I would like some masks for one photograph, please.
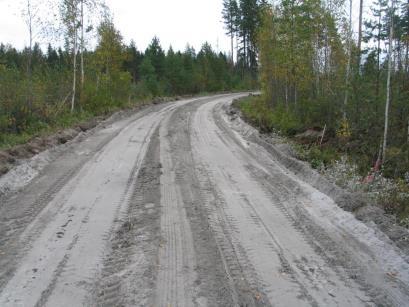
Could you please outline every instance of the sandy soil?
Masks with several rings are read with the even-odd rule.
[[[255,130],[236,117],[227,116],[226,108],[234,99],[245,94],[227,94],[196,99],[184,100],[154,106],[124,118],[99,126],[91,133],[36,156],[15,168],[0,179],[0,189],[5,186],[0,207],[0,306],[381,306],[409,306],[409,261],[399,248],[382,233],[358,220],[340,207],[341,201],[329,186],[317,190],[318,175],[305,166],[299,167],[282,158],[287,155],[272,145],[262,146]]]

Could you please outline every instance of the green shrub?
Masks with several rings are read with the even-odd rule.
[[[386,160],[384,164],[382,170],[385,177],[392,178],[401,178],[403,179],[406,173],[409,172],[409,146],[405,145],[400,148],[394,147],[389,148],[386,153]]]
[[[326,167],[328,166],[340,158],[339,153],[334,149],[330,147],[320,147],[315,145],[305,150],[304,156],[304,160],[309,161],[312,167],[317,169],[323,166]]]
[[[246,119],[252,123],[260,128],[261,132],[272,132],[273,130],[277,130],[286,135],[295,135],[299,131],[301,127],[299,122],[294,113],[287,111],[282,107],[278,107],[273,110],[267,106],[264,102],[262,97],[249,97],[240,101],[239,107],[243,114]]]
[[[383,207],[387,213],[396,214],[400,221],[408,220],[409,216],[409,187],[407,183],[402,180],[397,180],[395,184],[386,192],[380,196],[380,202]]]

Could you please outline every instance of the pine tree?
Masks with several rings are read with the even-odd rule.
[[[223,0],[223,9],[222,14],[226,30],[227,30],[226,34],[230,36],[231,44],[231,61],[233,64],[234,58],[234,38],[236,34],[236,29],[238,9],[237,1],[235,0]]]
[[[159,38],[155,37],[154,37],[145,52],[145,57],[149,58],[155,70],[156,75],[160,78],[164,75],[165,69],[165,53],[161,46]]]

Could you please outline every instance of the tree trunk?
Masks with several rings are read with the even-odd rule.
[[[74,38],[73,57],[73,90],[71,104],[71,112],[73,112],[75,107],[76,86],[77,65],[77,30],[75,27],[74,32]]]
[[[239,59],[239,36],[237,32],[236,34],[236,60],[238,63]]]
[[[84,61],[84,7],[83,9],[84,0],[81,0],[81,89],[83,89],[85,80]]]
[[[231,63],[234,64],[234,35],[232,32],[231,37]]]
[[[343,118],[346,122],[347,118],[347,108],[349,92],[349,82],[351,65],[352,47],[352,0],[350,0],[350,14],[349,18],[348,39],[348,59],[346,71],[345,89],[344,104]]]
[[[405,60],[405,71],[407,75],[409,72],[409,33],[408,35],[408,39],[406,41],[406,45],[405,49],[406,47]]]
[[[379,100],[380,86],[380,55],[381,49],[380,51],[381,45],[381,21],[382,15],[380,11],[378,21],[378,27],[377,46],[377,70],[376,89],[376,94],[377,100]]]
[[[392,0],[391,9],[389,36],[388,59],[387,87],[385,114],[385,122],[383,142],[382,151],[382,160],[384,163],[386,159],[387,139],[388,135],[389,117],[390,98],[391,92],[391,78],[392,64],[393,42],[393,22],[394,8],[395,0]]]
[[[28,97],[27,101],[28,109],[30,113],[32,112],[33,104],[33,97],[32,76],[32,69],[33,41],[33,14],[30,0],[28,0],[27,3],[27,13],[29,33],[29,50],[27,66],[28,88]]]
[[[358,39],[357,48],[357,72],[360,72],[361,56],[361,52],[362,34],[362,28],[363,10],[363,0],[360,0],[359,19]]]
[[[243,52],[244,60],[244,66],[247,70],[247,47],[246,34],[244,34],[243,37],[243,43],[244,41],[243,48],[244,48],[243,50],[244,54]]]

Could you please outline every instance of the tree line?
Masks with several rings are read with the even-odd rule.
[[[134,43],[125,44],[120,32],[116,28],[108,8],[102,3],[96,0],[60,0],[54,8],[58,13],[59,19],[52,24],[42,21],[39,15],[39,1],[27,0],[23,13],[28,28],[29,46],[20,51],[12,46],[0,44],[0,143],[5,141],[7,135],[35,132],[55,123],[64,116],[82,114],[101,114],[120,107],[127,106],[156,97],[247,89],[254,87],[255,82],[250,73],[230,61],[228,55],[215,51],[209,43],[204,43],[199,51],[188,45],[184,51],[174,51],[171,46],[167,51],[163,49],[158,38],[155,37],[145,51],[138,50]],[[60,42],[55,48],[51,45],[44,51],[36,41],[41,33],[46,39],[58,32]],[[97,41],[95,47],[89,47],[90,42],[94,37]],[[44,25],[49,29],[55,26],[56,30],[43,32]]]
[[[258,67],[258,51],[257,36],[261,21],[261,16],[262,8],[267,5],[267,0],[223,0],[223,8],[222,15],[226,30],[226,34],[230,37],[231,45],[231,52],[230,50],[231,61],[234,61],[235,56],[237,64],[243,71],[249,71],[256,75]]]
[[[263,4],[257,42],[259,51],[260,79],[263,95],[256,107],[260,109],[261,119],[266,129],[279,128],[292,135],[309,127],[326,127],[326,135],[336,140],[333,145],[341,151],[353,153],[362,171],[368,171],[369,167],[383,165],[384,175],[403,178],[409,174],[409,2],[401,0],[375,0],[371,5],[371,17],[363,21],[362,14],[363,4],[370,5],[360,0],[359,29],[356,35],[352,26],[353,1],[335,0],[281,0],[273,4]]]

